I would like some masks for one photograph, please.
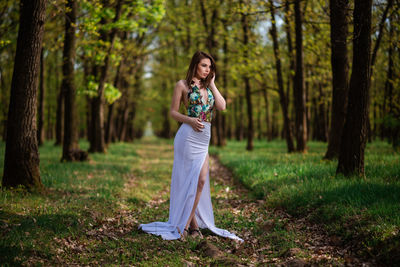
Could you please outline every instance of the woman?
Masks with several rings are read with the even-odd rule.
[[[211,135],[211,123],[214,107],[218,110],[224,110],[226,106],[225,100],[214,84],[216,67],[213,58],[207,53],[199,51],[193,55],[185,80],[179,80],[174,89],[170,111],[170,117],[182,123],[174,139],[174,158],[171,182],[169,218],[168,222],[155,222],[139,226],[143,231],[160,236],[165,240],[184,239],[189,235],[195,237],[203,237],[199,228],[208,228],[216,234],[242,241],[239,237],[225,230],[217,228],[214,223],[214,219],[210,194],[209,173],[209,161],[208,148]],[[182,101],[187,110],[187,115],[179,114],[179,108]]]

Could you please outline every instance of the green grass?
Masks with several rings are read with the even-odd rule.
[[[54,238],[62,239],[67,236],[72,238],[85,236],[87,228],[97,223],[101,219],[112,215],[117,206],[118,196],[124,185],[124,175],[129,173],[138,157],[131,145],[121,143],[111,146],[107,154],[91,154],[91,162],[60,163],[61,148],[53,146],[52,142],[46,142],[40,149],[40,166],[42,182],[49,191],[45,194],[27,194],[23,192],[6,190],[0,191],[0,225],[2,229],[0,243],[0,261],[18,265],[23,263],[30,259],[35,262],[35,257],[54,263],[57,252],[57,246]],[[4,155],[4,142],[0,147],[0,172],[3,173]],[[83,141],[80,146],[84,148],[89,145]]]
[[[90,162],[60,163],[61,149],[47,141],[40,149],[40,162],[41,178],[47,190],[45,194],[29,194],[22,191],[0,190],[0,263],[12,265],[99,265],[182,266],[185,261],[201,265],[214,265],[257,264],[260,255],[269,263],[275,264],[277,257],[283,262],[291,248],[301,248],[301,257],[312,261],[313,256],[304,244],[313,238],[308,232],[294,229],[290,221],[272,212],[270,208],[282,208],[298,217],[305,217],[326,227],[331,234],[338,235],[347,243],[354,239],[375,256],[383,257],[397,252],[399,223],[399,170],[398,157],[386,143],[374,143],[368,147],[366,164],[367,179],[335,177],[336,162],[321,161],[326,145],[322,143],[310,143],[310,151],[307,155],[287,154],[283,142],[256,142],[254,152],[245,152],[245,142],[228,142],[228,146],[222,149],[211,147],[209,152],[219,154],[220,158],[253,193],[249,196],[236,189],[235,185],[218,182],[218,177],[211,177],[211,194],[216,225],[221,228],[232,230],[247,241],[236,251],[234,242],[228,239],[215,237],[208,231],[203,232],[209,241],[227,255],[232,251],[230,258],[213,259],[205,254],[198,247],[200,241],[192,240],[188,242],[164,241],[160,237],[146,234],[136,228],[140,222],[167,221],[169,208],[169,190],[173,159],[173,140],[145,138],[131,143],[118,143],[110,145],[106,154],[90,154]],[[4,143],[0,143],[0,172],[3,172]],[[80,142],[81,148],[88,149],[88,142]],[[265,204],[258,203],[254,198],[266,199]],[[226,191],[228,185],[231,191]]]
[[[216,260],[200,253],[195,249],[200,241],[193,240],[187,243],[178,241],[166,241],[138,230],[138,224],[157,220],[162,221],[168,220],[169,202],[169,190],[173,159],[173,141],[153,138],[146,138],[132,143],[118,143],[110,145],[106,154],[90,154],[91,161],[87,162],[60,163],[61,147],[55,147],[52,142],[46,142],[40,149],[40,161],[41,179],[47,190],[46,194],[26,193],[20,190],[0,190],[0,263],[12,266],[25,265],[45,265],[49,266],[64,265],[132,265],[151,266],[158,265],[181,266],[184,261],[211,264]],[[4,143],[0,143],[0,172],[3,173],[4,155]],[[236,226],[232,219],[224,219],[222,225]],[[221,247],[231,245],[228,240],[222,239],[217,245]],[[88,142],[80,142],[80,148],[88,149]],[[216,190],[213,185],[212,192]]]
[[[210,152],[218,155],[222,163],[230,168],[236,177],[247,187],[253,191],[256,197],[266,199],[268,206],[272,208],[282,208],[291,214],[300,217],[306,217],[314,222],[325,225],[330,234],[339,235],[346,242],[360,243],[365,252],[371,253],[375,257],[380,257],[384,260],[394,256],[395,252],[400,257],[399,251],[400,207],[400,169],[399,154],[394,152],[389,144],[382,142],[376,142],[367,145],[365,160],[365,178],[348,178],[335,175],[337,162],[321,160],[326,150],[326,144],[318,142],[308,142],[309,152],[305,154],[287,154],[285,143],[281,141],[268,142],[255,140],[254,149],[251,153],[245,150],[246,142],[230,141],[226,147],[220,149],[212,147]]]

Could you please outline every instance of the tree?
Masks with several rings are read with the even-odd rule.
[[[117,32],[117,28],[113,27],[111,31],[108,34],[104,29],[101,33],[101,37],[100,38],[104,43],[109,42],[109,46],[106,53],[104,60],[101,66],[99,65],[95,66],[95,76],[98,84],[97,91],[97,96],[92,99],[91,106],[92,123],[93,129],[96,134],[91,135],[89,152],[102,152],[102,153],[106,151],[105,142],[104,115],[104,93],[106,81],[108,74],[110,66],[111,55],[113,48],[114,50],[115,39]],[[113,23],[116,24],[120,17],[122,10],[122,0],[118,0],[115,9],[115,15],[113,19]],[[100,24],[104,27],[107,22],[103,17]],[[108,0],[103,2],[108,3]]]
[[[372,0],[355,0],[355,5],[353,15],[354,24],[353,45],[353,57],[352,70],[348,98],[348,105],[345,123],[341,143],[337,173],[341,173],[347,176],[354,174],[362,176],[364,173],[364,154],[367,138],[367,125],[369,105],[370,72],[371,48],[371,16]]]
[[[46,5],[47,1],[43,0],[32,1],[28,0],[21,0],[20,5],[20,19],[13,75],[12,79],[10,101],[8,116],[8,122],[14,122],[7,124],[7,133],[5,157],[4,172],[2,183],[4,187],[14,187],[18,185],[23,185],[29,190],[37,189],[41,190],[43,187],[40,177],[39,164],[39,156],[37,140],[36,118],[37,88],[40,58],[44,28]]]
[[[284,120],[284,129],[288,152],[294,152],[294,147],[290,125],[290,120],[288,114],[288,104],[285,93],[284,88],[283,81],[279,48],[276,25],[275,20],[275,12],[274,5],[272,0],[270,0],[270,6],[272,21],[272,26],[270,31],[273,41],[274,52],[276,63],[276,69],[279,95],[280,99],[280,103]]]
[[[45,135],[44,128],[44,97],[45,93],[44,80],[44,51],[43,47],[42,47],[40,55],[40,69],[39,74],[39,99],[38,108],[38,129],[37,133],[38,145],[40,146],[43,144]]]
[[[302,24],[302,13],[301,9],[300,0],[296,0],[294,3],[295,5],[295,22],[296,44],[296,62],[295,81],[294,86],[295,90],[294,95],[294,100],[296,112],[296,133],[297,145],[296,150],[300,152],[306,152],[307,150],[306,144],[307,140],[307,130],[306,107],[306,94],[304,86],[303,58],[303,47]]]
[[[61,161],[66,161],[87,160],[87,153],[79,149],[78,138],[78,134],[76,126],[76,117],[75,96],[76,92],[74,78],[74,68],[76,53],[75,43],[76,43],[75,29],[76,25],[77,5],[76,0],[68,0],[66,3],[65,30],[62,72],[63,70],[62,88],[61,90],[64,96],[64,128],[63,149]]]
[[[331,51],[332,79],[332,104],[331,121],[328,144],[328,148],[324,158],[329,159],[338,158],[340,147],[340,141],[342,136],[342,132],[345,119],[347,101],[348,85],[348,65],[347,46],[348,26],[347,15],[348,17],[349,4],[348,0],[330,0],[330,13],[331,35]]]
[[[244,73],[243,79],[245,84],[245,92],[247,108],[248,119],[247,140],[247,144],[246,149],[250,151],[253,150],[253,136],[254,138],[253,116],[251,96],[250,79],[248,73]],[[243,31],[243,37],[244,53],[243,60],[248,63],[248,47],[249,41],[248,43],[249,35],[249,30],[248,15],[243,12],[242,15],[242,19],[241,19]]]

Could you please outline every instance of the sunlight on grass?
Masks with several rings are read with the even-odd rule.
[[[318,223],[323,223],[333,233],[342,235],[349,239],[358,237],[367,239],[369,245],[378,246],[384,238],[400,231],[400,172],[399,155],[392,150],[391,146],[383,142],[375,142],[367,145],[365,163],[366,178],[346,178],[342,176],[336,176],[337,161],[326,161],[322,160],[326,147],[326,143],[314,142],[308,142],[309,152],[305,154],[290,154],[286,153],[285,143],[281,141],[266,142],[262,141],[256,141],[252,152],[245,151],[246,142],[230,141],[227,146],[221,149],[212,148],[212,153],[218,154],[222,163],[230,168],[241,182],[255,193],[257,197],[267,200],[268,205],[272,208],[282,208],[297,216],[308,216]],[[351,234],[346,233],[350,228]]]

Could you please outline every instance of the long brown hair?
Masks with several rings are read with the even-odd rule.
[[[190,86],[193,78],[195,76],[197,69],[197,67],[199,63],[202,59],[207,58],[211,60],[210,72],[206,78],[205,79],[201,79],[201,83],[203,87],[207,88],[209,85],[212,78],[216,71],[216,67],[215,62],[211,55],[205,52],[199,51],[197,51],[193,56],[187,72],[186,78],[186,82],[188,86]]]

